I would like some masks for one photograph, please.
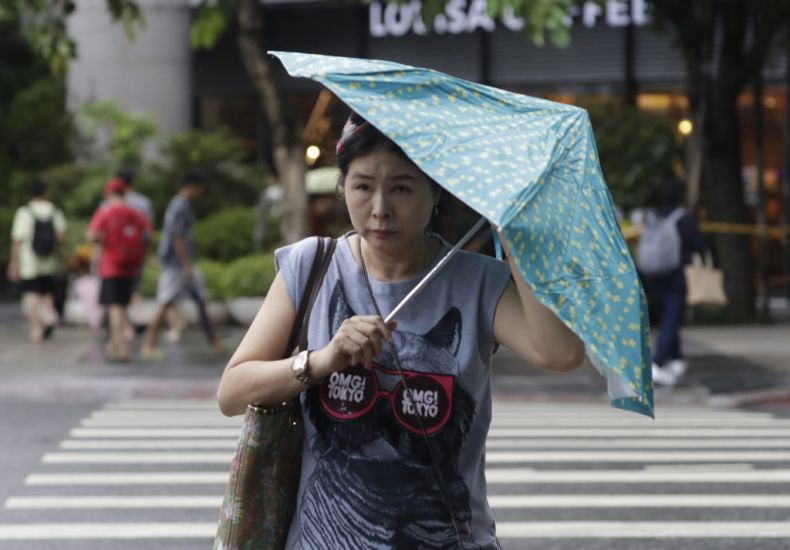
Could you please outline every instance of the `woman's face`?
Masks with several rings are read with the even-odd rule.
[[[427,177],[411,162],[399,155],[383,149],[377,149],[351,161],[344,185],[344,195],[352,223],[358,234],[374,247],[393,252],[408,246],[424,236],[424,232],[438,197]]]

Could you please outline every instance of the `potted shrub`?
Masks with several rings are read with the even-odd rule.
[[[237,323],[243,326],[249,326],[257,313],[264,297],[275,277],[275,268],[274,255],[270,253],[249,255],[236,259],[227,266],[222,275],[222,289],[231,318]]]

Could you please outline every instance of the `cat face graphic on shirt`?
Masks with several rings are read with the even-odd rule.
[[[330,377],[308,391],[305,400],[306,411],[316,430],[310,446],[317,463],[303,490],[300,532],[296,540],[296,548],[325,548],[327,540],[343,541],[343,547],[390,548],[451,548],[457,546],[457,538],[448,510],[448,501],[460,530],[468,534],[470,516],[469,491],[458,470],[459,454],[474,417],[475,401],[457,382],[458,364],[456,357],[460,344],[462,321],[460,311],[453,306],[427,332],[420,334],[396,330],[393,337],[403,373],[398,369],[386,345],[371,371],[355,365]],[[332,314],[330,339],[344,320],[354,315],[338,282],[331,295],[329,309]],[[441,476],[443,491],[439,486],[437,475]]]

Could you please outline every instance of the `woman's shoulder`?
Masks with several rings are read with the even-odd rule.
[[[473,272],[488,274],[492,276],[508,277],[510,273],[508,265],[503,261],[493,257],[481,253],[461,250],[458,254],[456,260],[458,263],[458,268],[462,273]]]
[[[301,239],[296,242],[279,247],[275,250],[275,254],[281,251],[286,251],[291,254],[296,253],[301,253],[305,251],[309,248],[315,250],[318,237],[312,236]]]
[[[311,266],[318,249],[319,240],[326,239],[325,237],[310,236],[294,243],[277,248],[274,252],[277,269],[289,268],[299,270],[306,266]]]

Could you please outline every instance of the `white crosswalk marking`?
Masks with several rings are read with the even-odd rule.
[[[790,539],[790,421],[769,414],[698,407],[678,407],[658,412],[656,421],[597,405],[495,403],[487,448],[487,478],[490,504],[497,519],[497,533],[507,548],[532,548],[531,539],[566,539],[583,548],[582,539],[706,539],[729,538],[772,539]],[[88,416],[26,476],[22,490],[6,499],[4,509],[21,514],[24,521],[0,524],[0,542],[16,540],[97,540],[95,548],[103,539],[212,539],[242,418],[224,418],[212,400],[145,399],[108,403]],[[70,514],[71,521],[52,521],[58,511]]]

